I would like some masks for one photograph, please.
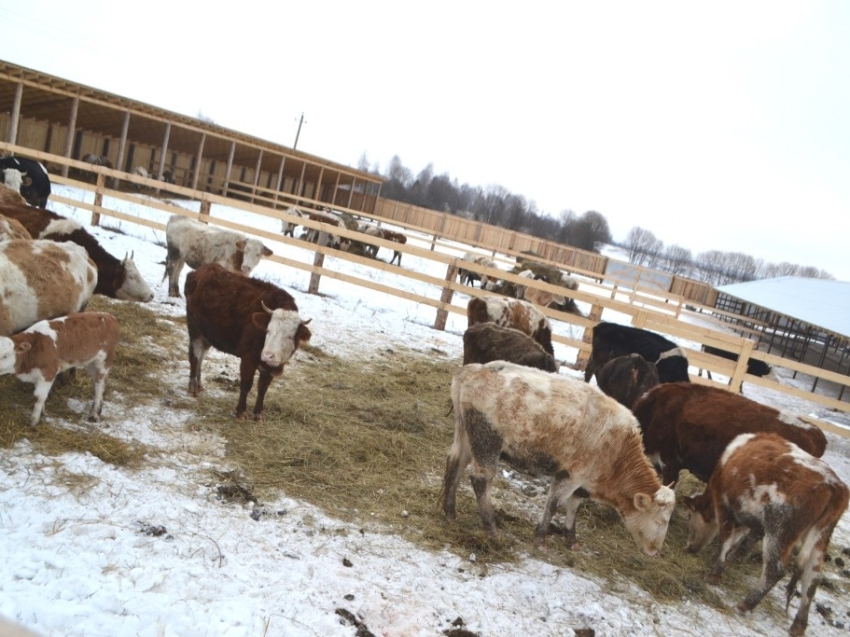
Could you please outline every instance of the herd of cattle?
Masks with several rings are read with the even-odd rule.
[[[497,533],[491,493],[499,458],[553,476],[536,534],[537,544],[544,545],[553,515],[564,505],[568,545],[574,545],[576,513],[583,500],[591,498],[615,507],[640,550],[653,557],[661,552],[676,501],[674,485],[683,469],[708,485],[704,492],[686,499],[690,520],[689,550],[698,551],[719,533],[721,546],[710,581],[719,582],[728,556],[738,546],[762,541],[763,571],[757,586],[738,606],[750,611],[784,574],[798,545],[786,598],[789,603],[801,583],[801,602],[789,633],[802,636],[826,550],[835,527],[847,507],[850,490],[821,459],[828,443],[822,431],[798,418],[726,390],[690,382],[686,351],[656,333],[604,321],[593,328],[592,349],[583,381],[559,374],[553,350],[551,324],[536,302],[507,295],[473,296],[467,306],[468,327],[463,336],[463,365],[451,382],[454,434],[439,499],[446,517],[455,519],[458,484],[471,463],[471,482],[485,529]],[[109,314],[83,311],[92,293],[144,304],[154,297],[129,254],[122,260],[112,256],[79,224],[46,209],[41,199],[27,196],[37,182],[32,165],[5,162],[0,187],[0,374],[13,374],[36,387],[31,423],[38,424],[53,382],[61,371],[85,366],[93,378],[94,396],[88,418],[97,421],[101,411],[106,377],[114,360],[120,333],[118,322]],[[240,390],[235,416],[246,418],[248,395],[259,372],[253,419],[262,419],[266,390],[301,344],[312,336],[291,295],[278,286],[249,276],[262,257],[272,252],[257,239],[175,215],[166,226],[167,250],[165,272],[170,296],[179,296],[178,281],[184,263],[192,269],[184,283],[190,366],[189,393],[195,397],[202,391],[201,366],[210,347],[240,358]],[[314,241],[330,244],[338,239],[315,232]]]

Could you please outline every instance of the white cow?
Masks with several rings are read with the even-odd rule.
[[[166,228],[167,250],[164,279],[169,278],[169,297],[180,297],[178,286],[180,273],[185,263],[194,269],[209,263],[216,263],[231,271],[249,275],[258,264],[261,258],[269,256],[274,253],[258,240],[249,238],[241,233],[221,228],[213,227],[181,215],[173,215],[169,220]]]

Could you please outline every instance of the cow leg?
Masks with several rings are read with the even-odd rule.
[[[401,252],[399,251],[394,251],[393,257],[390,263],[394,263],[396,261],[396,257],[398,260],[398,265],[400,268],[401,262]]]
[[[253,417],[255,421],[263,421],[264,399],[266,392],[270,385],[273,379],[273,375],[266,371],[261,370],[259,376],[257,390],[257,397],[254,410],[254,415]]]
[[[834,525],[824,530],[811,529],[809,533],[821,533],[809,555],[801,552],[798,556],[795,566],[794,575],[787,588],[786,611],[791,598],[795,591],[797,578],[800,577],[801,585],[801,602],[797,613],[789,630],[790,634],[796,637],[804,635],[808,622],[809,608],[819,582],[819,574],[823,561],[824,553],[833,532]]]
[[[32,413],[30,422],[31,426],[36,426],[39,422],[43,412],[46,399],[53,385],[54,378],[48,379],[41,377],[34,381],[35,387],[34,394],[36,401]]]
[[[497,468],[495,458],[490,462],[479,464],[474,458],[472,462],[472,469],[471,484],[476,497],[483,526],[491,536],[496,536],[497,530],[495,519],[495,513],[492,506],[491,495],[492,482],[495,477]]]
[[[566,501],[566,519],[565,538],[568,546],[572,547],[576,544],[575,525],[576,512],[584,498],[576,492],[578,488],[578,484],[570,478],[569,472],[560,469],[555,475],[550,486],[549,492],[541,519],[537,526],[535,536],[535,542],[541,549],[546,547],[546,539],[551,521],[557,510],[560,503]]]
[[[455,439],[447,458],[443,485],[440,497],[444,513],[449,520],[456,520],[456,494],[462,473],[472,459],[472,453],[468,436],[466,430],[461,430],[459,435]]]
[[[761,575],[758,585],[737,605],[737,609],[742,612],[751,611],[775,585],[783,576],[785,571],[782,561],[783,547],[780,538],[772,534],[766,534],[763,540],[763,566]]]
[[[719,584],[725,569],[726,560],[729,554],[743,539],[750,532],[747,527],[737,525],[726,512],[723,507],[716,507],[716,514],[718,519],[719,531],[719,535],[721,544],[715,566],[712,572],[707,578],[710,583],[715,584]]]
[[[87,367],[89,373],[93,383],[94,391],[93,402],[87,419],[91,422],[97,422],[101,416],[106,379],[110,369],[104,365],[105,354],[103,357],[91,362]]]
[[[257,363],[249,360],[247,356],[241,360],[240,369],[240,393],[236,410],[235,416],[240,419],[244,419],[247,406],[247,397],[253,385],[255,375],[257,367]],[[261,401],[257,399],[261,409],[262,407]]]
[[[188,391],[191,396],[196,397],[203,391],[201,376],[202,363],[208,350],[211,345],[206,339],[201,336],[192,337],[190,328],[190,342],[189,351],[190,375]]]
[[[169,283],[169,289],[168,293],[169,297],[180,298],[179,287],[179,278],[185,262],[176,249],[172,252],[170,247],[166,261],[166,273]]]
[[[483,526],[491,536],[495,536],[497,532],[495,517],[490,495],[497,468],[497,464],[503,441],[501,437],[491,426],[485,414],[474,409],[467,409],[462,415],[464,429],[469,438],[472,457],[471,482],[473,490],[476,496]]]

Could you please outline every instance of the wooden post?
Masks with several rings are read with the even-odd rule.
[[[9,144],[16,144],[19,125],[21,105],[22,101],[23,86],[23,82],[17,82],[15,90],[15,94],[13,100],[13,104],[8,139]]]
[[[195,159],[195,168],[192,180],[191,188],[196,191],[197,189],[203,158],[203,153],[206,137],[206,132],[202,133]]]
[[[232,141],[227,162],[225,178],[224,183],[222,196],[227,196],[229,187],[236,145],[236,141]]]
[[[211,203],[209,199],[203,199],[201,202],[200,209],[199,214],[200,212],[201,217],[200,221],[204,223],[208,223],[207,219],[210,215]]]
[[[94,206],[95,210],[92,212],[91,225],[98,226],[100,219],[100,214],[99,209],[102,209],[103,191],[105,184],[105,176],[101,173],[97,174],[96,188],[94,200]]]
[[[440,308],[437,312],[434,328],[441,331],[445,329],[448,315],[448,310]],[[442,305],[450,305],[453,297],[453,289],[448,285],[442,289],[440,301]],[[445,279],[447,283],[452,283],[456,281],[458,268],[453,263],[448,266]]]
[[[748,362],[754,346],[754,341],[747,339],[743,345],[742,350],[739,354],[735,369],[729,382],[729,390],[736,393],[740,393],[741,386],[748,367]]]
[[[318,294],[319,286],[321,275],[316,272],[311,273],[310,282],[308,288],[308,293],[313,294]],[[318,245],[325,248],[330,242],[330,233],[320,231],[318,234]],[[324,253],[319,250],[316,250],[313,265],[318,268],[323,267],[324,257]]]
[[[257,187],[259,182],[259,178],[262,165],[263,153],[263,149],[259,149],[257,161],[253,178],[252,183],[251,199],[251,203],[254,204],[255,203],[255,199]]]
[[[125,152],[128,133],[130,120],[130,112],[126,110],[123,122],[121,136],[119,140],[118,154],[116,168],[127,172],[132,172],[132,166],[128,169],[125,165]],[[118,185],[116,182],[116,189]]]
[[[574,369],[578,371],[582,371],[586,369],[587,364],[591,355],[581,348],[578,353]],[[598,324],[601,320],[601,316],[603,311],[603,307],[599,305],[592,305],[588,318],[589,319]],[[592,344],[592,329],[585,328],[582,340],[585,343]]]
[[[430,248],[430,251],[434,252],[436,242],[439,234],[440,238],[444,230],[445,225],[448,214],[444,212],[438,231],[434,233]]]
[[[73,147],[79,104],[79,96],[75,96],[72,103],[64,152],[64,157],[70,160]],[[66,178],[68,177],[69,166],[66,164],[62,167],[61,172],[62,176]]]

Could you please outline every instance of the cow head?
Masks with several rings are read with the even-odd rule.
[[[243,254],[242,258],[241,271],[244,275],[249,275],[259,263],[261,258],[270,256],[274,253],[257,239],[246,239],[237,241],[236,246]]]
[[[148,302],[152,300],[154,295],[151,289],[142,276],[133,260],[133,253],[128,256],[126,255],[121,265],[124,272],[124,280],[116,291],[116,298],[123,300],[137,301],[142,302]]]
[[[632,504],[634,509],[629,513],[623,515],[624,523],[641,550],[648,555],[657,556],[660,552],[666,536],[670,519],[675,506],[675,494],[672,488],[662,485],[654,495],[639,493],[634,495]]]
[[[311,333],[307,325],[312,320],[302,321],[296,310],[275,309],[271,310],[261,301],[262,307],[265,313],[258,312],[253,314],[252,321],[255,326],[265,331],[266,335],[261,355],[262,362],[272,367],[278,367],[284,365],[299,347],[300,343],[310,341]]]

